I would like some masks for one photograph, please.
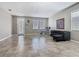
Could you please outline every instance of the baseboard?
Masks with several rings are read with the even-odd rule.
[[[77,43],[79,43],[79,41],[74,40],[70,40]]]
[[[12,36],[13,35],[10,35],[2,39],[0,39],[0,41],[2,41]]]

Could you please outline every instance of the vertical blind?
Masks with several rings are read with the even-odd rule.
[[[33,20],[33,29],[38,29],[39,27],[39,20]]]
[[[71,30],[79,30],[79,11],[77,11],[72,13],[71,14]]]
[[[33,29],[45,29],[46,25],[46,20],[44,18],[43,20],[39,19],[35,19],[34,21],[33,19]]]
[[[17,27],[18,34],[24,34],[24,19],[26,18],[22,17],[17,17],[17,25],[18,29]]]

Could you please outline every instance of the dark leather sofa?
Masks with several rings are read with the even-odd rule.
[[[51,32],[50,36],[52,36],[54,41],[69,41],[70,39],[70,32],[68,31],[61,31],[55,30],[51,30]]]

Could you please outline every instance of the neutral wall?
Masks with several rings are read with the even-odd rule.
[[[36,30],[34,29],[33,31],[33,24],[32,20],[34,19],[38,20],[37,19],[41,20],[39,19],[44,20],[46,20],[46,28],[48,25],[48,18],[35,17],[26,17],[25,22],[25,30],[26,34],[31,33],[35,33],[40,31],[41,30]],[[27,20],[31,21],[27,24]]]
[[[12,16],[12,34],[17,34],[17,16]]]
[[[32,20],[34,19],[38,20],[37,19],[41,20],[39,19],[44,20],[46,20],[46,28],[48,25],[48,18],[35,17],[30,17],[22,16],[26,19],[24,20],[25,22],[25,27],[24,25],[25,29],[25,34],[28,34],[37,33],[41,30],[36,30],[34,29],[33,31],[33,24]],[[17,34],[17,18],[18,16],[12,16],[12,34]],[[31,22],[27,23],[27,21],[28,20]],[[19,16],[19,17],[20,17],[21,16]]]
[[[79,3],[78,3],[74,5],[61,11],[53,16],[52,15],[49,19],[50,24],[48,25],[52,27],[55,29],[56,29],[56,20],[58,19],[65,18],[65,23],[64,26],[65,24],[65,29],[61,29],[63,30],[70,31],[72,32],[71,33],[71,39],[79,41],[79,31],[72,31],[71,30],[71,12],[75,11],[75,10],[79,9]],[[51,21],[52,21],[52,22],[51,23]],[[53,26],[53,24],[54,24],[54,25]]]
[[[3,10],[1,8],[0,10],[0,39],[1,39],[10,35],[11,35],[11,15]]]

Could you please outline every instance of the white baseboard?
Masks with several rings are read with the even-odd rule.
[[[74,40],[70,40],[77,43],[79,43],[79,41]]]
[[[4,38],[0,39],[0,41],[2,41],[12,36],[13,35],[10,35]]]

